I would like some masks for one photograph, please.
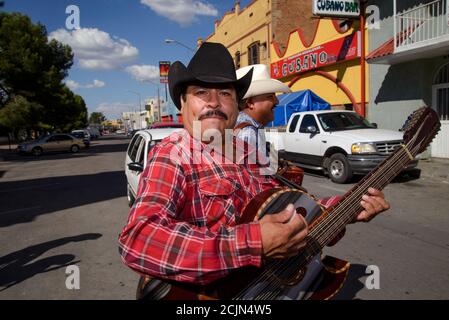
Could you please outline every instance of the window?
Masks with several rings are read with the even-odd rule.
[[[259,50],[259,42],[258,42],[251,44],[248,48],[248,64],[250,65],[254,64],[258,64],[260,63]]]
[[[365,119],[356,113],[354,112],[340,112],[338,113],[323,113],[318,116],[320,122],[322,126],[325,131],[351,130],[356,129],[364,129],[375,128],[375,126],[371,124]]]
[[[145,143],[144,139],[141,139],[140,144],[141,145],[137,147],[138,150],[137,155],[135,161],[143,166],[144,165],[145,151]]]
[[[318,126],[316,122],[315,117],[312,115],[305,115],[301,124],[299,132],[304,133],[308,133],[307,128],[311,126],[316,128],[318,132]]]
[[[240,68],[240,57],[241,59],[240,51],[237,51],[235,55],[235,68],[238,69]]]
[[[60,136],[56,136],[56,140],[59,141],[66,141],[71,140],[73,139],[69,136],[65,135],[58,135]]]
[[[132,142],[131,141],[130,147],[128,151],[128,154],[132,162],[135,162],[136,157],[139,146],[142,139],[142,136],[140,135],[136,135]]]
[[[300,119],[300,115],[295,115],[293,119],[292,120],[291,124],[289,128],[289,132],[293,133],[294,132],[295,132],[298,121]]]

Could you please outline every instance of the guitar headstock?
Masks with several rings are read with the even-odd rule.
[[[435,110],[429,107],[421,107],[410,115],[407,120],[402,129],[404,132],[404,144],[406,144],[409,150],[414,151],[414,156],[424,151],[436,135],[439,130],[441,125],[440,122],[439,117]]]

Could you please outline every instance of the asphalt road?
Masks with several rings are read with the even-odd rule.
[[[44,155],[40,158],[13,156],[0,163],[0,299],[134,299],[138,276],[121,263],[117,248],[117,237],[125,223],[129,211],[126,201],[126,182],[124,174],[124,155],[129,140],[122,137],[107,137],[94,142],[91,149],[75,154],[64,154]],[[346,235],[335,247],[325,249],[326,253],[351,262],[350,274],[342,290],[335,299],[449,299],[449,293],[449,198],[449,185],[423,177],[418,180],[403,180],[391,184],[384,190],[392,206],[391,210],[367,224],[359,223],[348,227]],[[352,184],[338,185],[319,175],[305,175],[304,186],[314,195],[321,197],[344,193]],[[80,274],[80,289],[66,289],[66,268],[71,265],[78,265]],[[365,285],[368,276],[366,268],[371,265],[378,266],[380,289],[368,289]]]
[[[124,225],[129,211],[126,200],[126,181],[124,173],[124,162],[125,152],[129,139],[111,137],[93,142],[91,149],[75,154],[66,153],[46,155],[37,158],[30,156],[11,156],[9,161],[0,162],[0,170],[2,176],[0,180],[0,299],[134,299],[138,276],[122,264],[118,252],[117,237]],[[79,266],[80,280],[80,289],[67,290],[66,285],[66,276],[66,268],[69,264]]]

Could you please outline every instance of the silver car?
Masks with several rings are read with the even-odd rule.
[[[38,156],[45,152],[68,151],[75,153],[79,151],[84,145],[83,140],[75,137],[69,134],[52,134],[48,135],[42,136],[35,140],[27,142],[22,143],[18,145],[17,151],[22,154],[30,153],[34,155]]]

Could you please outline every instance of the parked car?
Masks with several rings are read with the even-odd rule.
[[[310,111],[293,113],[290,118],[285,132],[266,132],[267,141],[271,142],[280,153],[280,157],[293,162],[306,169],[322,170],[328,174],[333,182],[342,183],[349,181],[354,174],[364,175],[373,169],[390,155],[403,142],[403,134],[398,131],[378,129],[376,125],[370,123],[355,112],[347,111],[328,110],[326,111]],[[417,167],[418,160],[414,159],[405,170],[410,172]]]
[[[119,129],[114,132],[117,134],[121,134],[119,135],[124,134],[125,134],[125,130],[121,129]]]
[[[19,153],[23,154],[30,153],[36,156],[38,156],[45,152],[69,151],[73,153],[78,152],[81,148],[85,146],[83,140],[75,137],[69,134],[53,134],[42,136],[35,140],[19,144],[17,149]]]
[[[127,181],[127,197],[129,206],[131,207],[135,200],[136,196],[141,173],[143,172],[146,166],[148,154],[152,147],[171,134],[182,129],[180,128],[160,128],[158,129],[153,129],[139,130],[132,139],[128,147],[125,162],[125,173]]]
[[[98,128],[94,127],[87,127],[86,130],[90,133],[91,137],[91,139],[98,139],[100,135],[100,132]]]
[[[174,122],[156,122],[158,123],[154,123],[148,127],[150,128],[148,129],[165,128],[183,128],[183,124],[182,123]]]
[[[76,134],[78,135],[83,134],[84,138],[89,140],[90,142],[91,138],[91,135],[89,131],[85,129],[77,129],[79,130],[74,130],[70,133],[73,135]]]

